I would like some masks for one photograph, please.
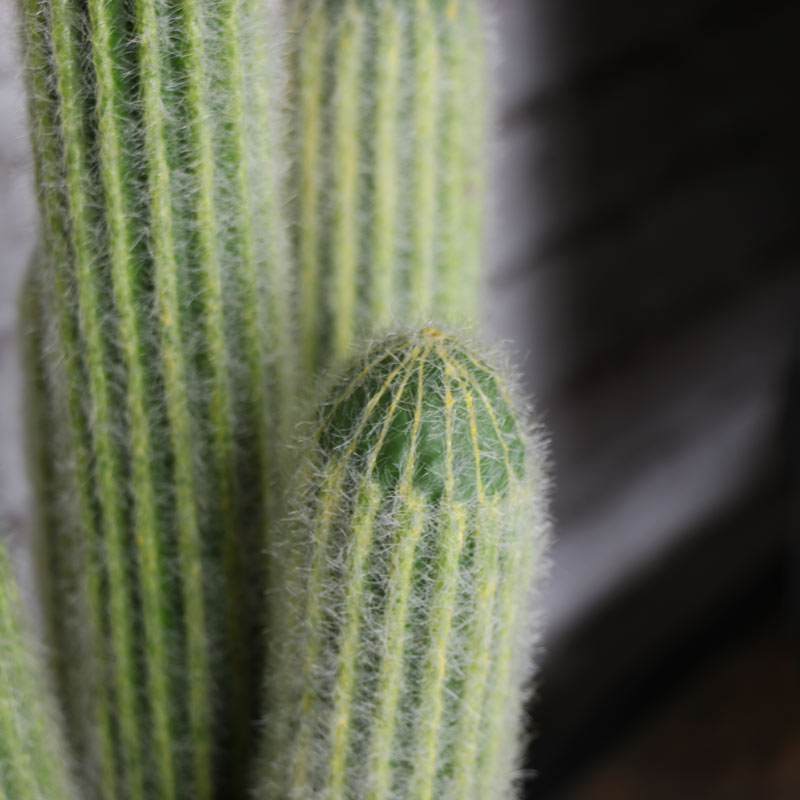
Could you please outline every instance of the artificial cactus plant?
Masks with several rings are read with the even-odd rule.
[[[367,350],[334,385],[314,416],[314,431],[307,443],[286,536],[276,546],[276,560],[284,564],[284,588],[277,600],[286,623],[283,654],[266,681],[272,693],[263,762],[261,800],[356,800],[462,800],[512,797],[532,636],[529,600],[542,566],[547,524],[545,510],[546,483],[539,434],[529,427],[504,373],[458,338],[430,328],[410,334],[396,334]]]
[[[41,202],[42,247],[29,282],[29,329],[41,348],[30,360],[47,428],[47,464],[66,485],[48,485],[48,475],[39,475],[40,499],[53,513],[41,516],[52,552],[43,559],[52,629],[64,631],[76,609],[85,610],[84,635],[54,641],[62,699],[92,797],[226,798],[241,788],[258,698],[264,519],[273,512],[273,478],[291,390],[292,343],[287,315],[288,244],[282,219],[281,99],[285,93],[279,48],[283,17],[273,0],[87,0],[20,0],[24,51],[28,67],[32,137]]]
[[[20,599],[2,538],[0,538],[0,800],[77,800],[78,795],[74,793],[63,734],[53,699],[46,684],[33,640],[25,627]]]
[[[294,34],[290,45],[292,174],[294,197],[291,209],[298,289],[300,363],[305,375],[343,359],[354,338],[399,322],[412,324],[432,318],[473,324],[477,317],[487,116],[484,46],[485,30],[480,0],[299,0],[290,4]]]

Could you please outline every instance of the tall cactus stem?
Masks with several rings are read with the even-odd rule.
[[[252,755],[263,642],[256,634],[264,622],[260,599],[266,573],[263,532],[278,513],[279,444],[291,423],[293,343],[289,328],[288,245],[283,218],[283,131],[279,122],[285,88],[280,52],[283,18],[275,0],[131,0],[21,0],[24,49],[29,67],[31,124],[42,211],[42,256],[32,270],[31,371],[51,428],[53,471],[35,457],[39,500],[60,512],[39,516],[49,555],[43,562],[54,648],[61,702],[73,728],[72,742],[92,798],[217,798],[242,792]],[[86,608],[89,625],[75,643],[57,633],[75,608]]]
[[[343,361],[356,337],[372,335],[395,324],[418,323],[430,318],[474,324],[478,318],[478,265],[481,247],[482,192],[488,112],[485,90],[484,26],[479,0],[302,0],[295,4],[294,23],[298,31],[292,49],[293,149],[297,195],[291,206],[298,274],[298,304],[303,374],[308,375]]]

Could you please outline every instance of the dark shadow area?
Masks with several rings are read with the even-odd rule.
[[[631,721],[651,712],[677,680],[739,633],[731,617],[759,625],[756,609],[782,602],[798,611],[797,563],[797,471],[788,467],[798,446],[797,366],[790,391],[800,305],[800,115],[797,102],[796,33],[800,28],[800,6],[787,0],[678,2],[497,0],[502,56],[499,72],[507,93],[502,103],[491,315],[493,331],[514,341],[529,387],[550,429],[556,476],[554,574],[547,594],[545,646],[534,718],[539,734],[527,765],[539,773],[529,796],[547,797],[611,748]]]
[[[634,741],[647,722],[681,703],[682,696],[697,674],[712,662],[770,624],[786,624],[784,611],[786,597],[784,567],[779,558],[775,558],[728,597],[723,605],[716,607],[660,652],[651,653],[651,658],[629,673],[619,674],[619,683],[606,699],[595,704],[588,717],[589,723],[575,729],[575,733],[560,740],[553,736],[549,714],[558,713],[552,706],[536,717],[541,721],[540,741],[532,746],[529,756],[530,765],[541,763],[543,767],[537,776],[528,782],[524,797],[529,799],[572,797],[576,785],[580,787],[595,770],[602,770],[606,761],[615,757],[619,749]],[[548,739],[557,743],[550,751],[546,749]],[[657,773],[661,764],[654,764],[652,771]],[[558,741],[568,743],[559,750]],[[653,791],[662,787],[652,786]]]

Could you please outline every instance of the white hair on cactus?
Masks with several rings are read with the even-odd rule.
[[[346,357],[351,342],[397,320],[415,325],[430,317],[466,325],[477,320],[487,164],[486,145],[489,116],[485,20],[480,0],[300,0],[292,4],[291,23],[295,31],[290,52],[292,185],[297,188],[290,209],[298,276],[300,370],[306,375]]]
[[[79,796],[74,791],[61,723],[46,682],[36,645],[26,627],[19,595],[2,537],[0,537],[0,797],[18,800],[73,800]]]
[[[275,514],[280,448],[291,414],[293,346],[290,324],[290,256],[283,214],[286,172],[282,97],[286,94],[284,12],[279,0],[131,0],[19,0],[42,221],[42,247],[31,274],[28,329],[35,346],[27,362],[35,395],[30,411],[43,426],[31,441],[45,555],[43,573],[63,706],[90,796],[206,800],[243,791],[259,694],[265,519]]]
[[[315,416],[315,431],[301,444],[303,456],[285,535],[276,538],[274,560],[283,565],[285,590],[276,598],[285,646],[267,678],[270,712],[265,721],[266,750],[259,798],[404,800],[410,798],[511,797],[523,733],[522,718],[537,631],[531,599],[546,566],[548,480],[541,430],[528,424],[507,373],[458,337],[430,328],[395,335],[366,350],[333,385]]]

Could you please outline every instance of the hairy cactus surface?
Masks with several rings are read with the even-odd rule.
[[[316,415],[315,432],[306,446],[303,478],[276,559],[284,565],[286,587],[278,601],[287,630],[285,651],[266,679],[273,698],[267,720],[260,797],[270,800],[400,800],[496,800],[512,796],[523,727],[522,708],[531,667],[531,595],[543,567],[547,533],[542,438],[527,425],[502,373],[461,340],[429,328],[417,333],[396,335],[369,350],[335,385]]]
[[[281,96],[285,93],[280,48],[282,14],[271,0],[19,0],[30,97],[31,124],[42,220],[42,249],[30,281],[27,303],[39,439],[35,447],[45,554],[43,558],[61,700],[92,797],[168,800],[235,796],[244,779],[258,697],[264,518],[271,515],[279,433],[285,427],[293,361],[287,316],[288,244],[281,218]],[[83,614],[77,635],[72,617]]]
[[[21,606],[2,538],[0,538],[0,799],[5,800],[70,800],[78,796],[73,793],[61,728],[37,658],[23,622]]]
[[[293,181],[296,196],[292,207],[298,282],[301,366],[306,374],[345,357],[354,335],[367,335],[398,322],[417,323],[429,318],[472,323],[477,315],[487,115],[484,45],[485,34],[480,0],[296,0],[291,20],[295,32],[291,54]]]

